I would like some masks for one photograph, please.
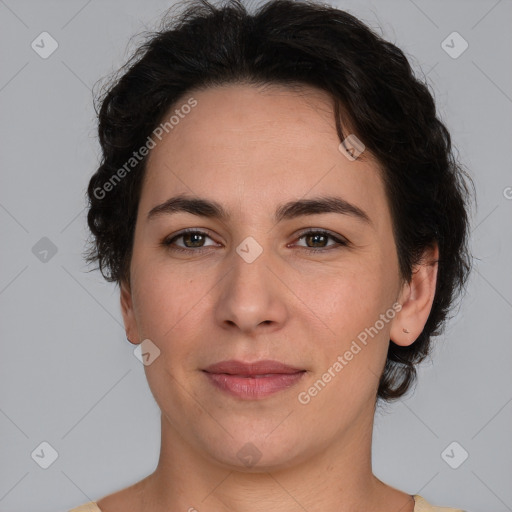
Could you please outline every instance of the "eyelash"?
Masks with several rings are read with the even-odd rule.
[[[330,232],[323,230],[308,230],[300,233],[297,239],[298,241],[308,235],[323,235],[335,241],[338,246],[333,246],[321,248],[311,248],[300,246],[301,249],[311,253],[325,252],[337,248],[349,246],[349,242],[345,238],[334,236]],[[191,252],[203,252],[208,249],[208,247],[192,248],[185,248],[177,246],[172,247],[173,243],[187,234],[196,234],[203,235],[209,238],[211,238],[208,233],[203,231],[192,228],[183,231],[173,237],[164,239],[160,244],[173,251],[190,253]]]

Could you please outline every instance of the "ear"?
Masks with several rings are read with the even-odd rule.
[[[120,302],[127,339],[131,343],[135,345],[139,344],[140,342],[134,313],[132,296],[131,291],[130,284],[123,280],[120,284]]]
[[[416,340],[421,333],[426,323],[431,310],[435,294],[437,278],[439,252],[437,243],[433,247],[426,248],[423,254],[420,263],[414,267],[410,282],[403,285],[398,300],[402,307],[395,317],[391,328],[390,335],[391,340],[396,344],[402,346],[409,346]]]

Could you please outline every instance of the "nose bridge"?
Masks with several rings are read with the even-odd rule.
[[[273,256],[269,247],[264,247],[252,237],[246,237],[235,249],[230,256],[228,264],[231,270],[221,284],[222,288],[217,307],[218,320],[222,323],[236,324],[241,329],[246,331],[253,329],[263,322],[278,322],[283,319],[284,307],[274,274],[277,269],[271,270],[277,260]]]
[[[232,269],[230,278],[228,279],[231,291],[241,298],[245,295],[250,296],[255,300],[263,298],[266,292],[270,291],[269,282],[271,274],[267,267],[271,265],[272,257],[269,246],[263,247],[254,237],[250,236],[245,239],[236,247],[231,256],[229,263]],[[257,296],[254,295],[258,292]]]

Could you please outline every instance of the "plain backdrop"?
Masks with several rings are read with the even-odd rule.
[[[2,237],[0,275],[0,512],[61,512],[134,483],[153,471],[158,460],[160,437],[159,410],[150,392],[142,366],[125,338],[117,287],[104,281],[99,271],[89,272],[81,256],[87,238],[85,188],[100,159],[91,91],[94,83],[122,65],[138,41],[131,36],[155,27],[171,2],[123,0],[20,1],[0,0],[0,177],[0,222]],[[512,4],[511,0],[389,1],[338,1],[332,3],[358,16],[405,52],[416,70],[422,70],[437,100],[439,114],[450,130],[461,161],[468,167],[477,187],[478,207],[473,213],[471,243],[476,265],[464,300],[443,336],[436,338],[434,356],[420,367],[418,385],[404,400],[378,411],[374,433],[373,460],[376,476],[407,493],[418,493],[436,505],[459,507],[472,512],[512,511],[512,274],[509,267],[512,260],[512,72],[509,59],[512,46]]]

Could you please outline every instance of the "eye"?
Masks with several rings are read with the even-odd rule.
[[[314,247],[298,246],[303,248],[308,251],[315,252],[325,252],[325,250],[331,250],[341,246],[348,246],[349,242],[344,238],[339,236],[335,236],[329,232],[324,230],[312,230],[303,232],[299,236],[298,240],[304,239],[306,243],[310,242],[313,244],[321,244]],[[330,246],[324,245],[329,239],[334,240],[335,243]]]
[[[212,239],[207,232],[195,229],[187,229],[171,237],[164,239],[160,244],[176,252],[200,252],[207,247],[215,246],[217,244],[203,245],[206,238]],[[298,240],[305,240],[307,243],[320,244],[314,247],[297,245],[306,251],[317,252],[323,252],[337,248],[341,246],[349,246],[349,242],[344,237],[336,236],[325,230],[308,230],[299,234]],[[185,244],[181,246],[176,244],[176,241],[182,239]],[[336,243],[329,245],[325,245],[329,239]]]
[[[202,231],[195,229],[187,229],[169,238],[164,239],[161,243],[162,245],[171,249],[172,250],[180,252],[201,252],[201,249],[208,246],[203,245],[206,237],[212,239],[207,232]],[[184,246],[175,245],[175,241],[183,238]]]

